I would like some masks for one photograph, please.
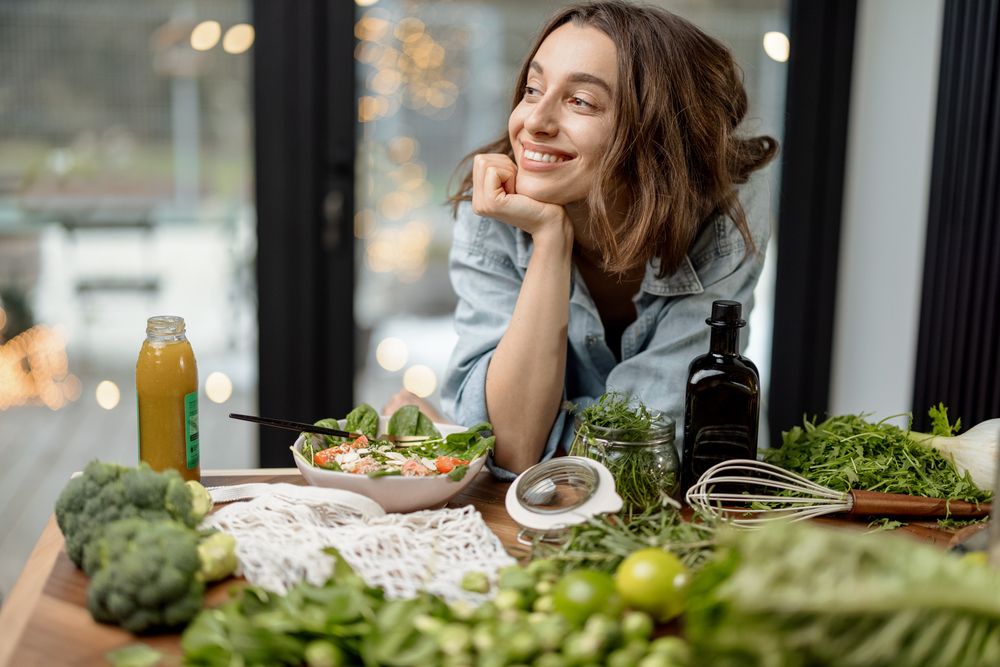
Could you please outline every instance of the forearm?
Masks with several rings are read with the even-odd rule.
[[[567,223],[535,236],[533,251],[509,326],[494,352],[486,377],[486,407],[497,439],[494,460],[502,468],[518,473],[539,461],[547,438],[559,411],[565,375],[573,242],[572,227]]]

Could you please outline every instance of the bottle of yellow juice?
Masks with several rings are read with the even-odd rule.
[[[191,345],[186,338],[183,318],[174,316],[157,316],[147,320],[146,339],[141,348],[136,368],[136,384],[138,409],[139,460],[147,462],[156,472],[173,467],[187,480],[200,481],[200,460],[198,414],[198,379],[196,362]]]

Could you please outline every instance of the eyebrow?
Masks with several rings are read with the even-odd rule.
[[[567,76],[567,81],[571,82],[588,83],[594,84],[602,88],[609,96],[613,96],[612,90],[608,83],[599,77],[591,74],[579,72],[574,72]],[[534,69],[540,74],[544,74],[543,67],[536,61],[530,62],[530,69]]]

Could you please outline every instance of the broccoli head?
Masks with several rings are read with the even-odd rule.
[[[198,547],[199,533],[187,526],[170,519],[150,522],[137,517],[113,522],[105,527],[100,537],[90,542],[84,551],[83,566],[91,578],[87,594],[87,607],[96,621],[119,625],[134,634],[159,628],[172,628],[186,623],[200,611],[204,597],[205,583],[199,575],[202,568]]]
[[[66,550],[71,559],[78,567],[82,567],[85,545],[100,536],[104,526],[121,519],[138,518],[153,522],[171,519],[179,521],[189,528],[195,528],[212,505],[195,501],[196,495],[192,490],[201,486],[197,482],[185,483],[177,471],[170,469],[163,472],[155,472],[144,462],[133,468],[115,463],[102,463],[95,460],[88,465],[81,476],[71,479],[57,500],[55,511],[58,524],[66,540]]]

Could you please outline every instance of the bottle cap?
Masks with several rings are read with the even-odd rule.
[[[185,333],[185,325],[182,317],[174,316],[157,316],[148,318],[146,333],[161,336],[168,336],[177,335]]]
[[[747,325],[745,320],[741,319],[742,306],[740,302],[729,300],[717,300],[713,302],[712,311],[712,316],[705,321],[711,327],[736,328],[741,328]]]

